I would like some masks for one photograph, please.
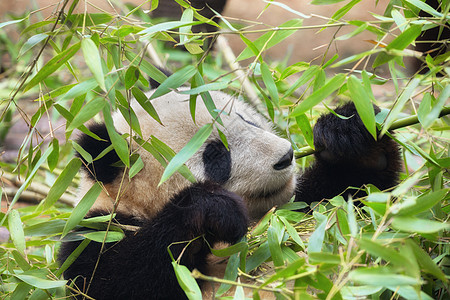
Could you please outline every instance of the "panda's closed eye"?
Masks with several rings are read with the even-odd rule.
[[[258,128],[262,128],[261,127],[253,122],[250,121],[245,119],[241,114],[237,113],[236,113],[243,121],[249,124]]]

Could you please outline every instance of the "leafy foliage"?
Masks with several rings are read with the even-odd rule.
[[[439,25],[449,26],[449,2],[443,1],[438,9],[418,0],[390,1],[383,16],[374,15],[373,21],[346,20],[345,16],[360,0],[345,2],[322,27],[351,27],[353,31],[335,39],[349,42],[365,31],[377,35],[376,44],[372,49],[343,58],[336,55],[318,65],[303,61],[292,64],[265,60],[263,53],[304,27],[301,19],[292,19],[276,27],[266,27],[259,38],[252,40],[247,36],[251,31],[223,17],[220,27],[240,36],[247,47],[238,55],[251,88],[261,100],[256,106],[291,139],[298,156],[312,153],[313,149],[298,147],[312,144],[311,124],[332,102],[347,99],[354,101],[365,125],[374,138],[379,134],[390,134],[389,129],[402,127],[394,137],[402,147],[405,166],[402,182],[392,191],[380,191],[374,186],[364,187],[368,195],[360,199],[344,199],[340,196],[311,206],[312,215],[295,211],[305,207],[305,203],[288,203],[283,207],[269,211],[250,231],[247,240],[222,250],[212,250],[216,256],[230,256],[224,279],[209,277],[196,271],[192,274],[174,258],[173,265],[180,283],[190,298],[199,299],[199,290],[191,276],[221,283],[216,295],[220,297],[232,286],[236,286],[234,298],[242,299],[245,286],[257,300],[261,291],[276,293],[279,298],[362,299],[445,299],[449,297],[449,198],[448,187],[449,151],[448,118],[441,116],[449,113],[449,52],[435,57],[420,57],[430,71],[408,77],[402,67],[404,58],[418,54],[408,48],[424,30]],[[126,140],[132,133],[121,136],[113,130],[111,110],[119,110],[133,129],[135,140],[167,167],[161,182],[177,171],[192,180],[190,173],[183,164],[202,144],[220,118],[208,91],[228,88],[228,92],[248,96],[238,79],[242,76],[225,64],[223,52],[210,56],[204,41],[209,34],[191,32],[192,25],[213,21],[203,18],[183,0],[176,0],[185,9],[181,20],[155,23],[138,7],[123,7],[120,15],[101,13],[74,14],[78,0],[69,5],[67,0],[53,19],[30,22],[32,15],[0,23],[0,55],[9,55],[13,63],[2,78],[0,139],[3,143],[14,118],[23,118],[30,129],[24,138],[15,162],[0,161],[2,172],[2,210],[0,222],[9,232],[9,239],[0,245],[0,292],[12,299],[41,299],[63,297],[66,289],[74,290],[70,283],[61,279],[61,274],[91,240],[103,242],[120,240],[123,235],[120,228],[111,224],[111,216],[83,219],[103,187],[95,184],[74,209],[66,202],[73,202],[73,193],[69,187],[77,185],[76,171],[81,167],[81,161],[73,157],[72,146],[89,162],[102,157],[90,157],[72,140],[75,128],[98,138],[83,125],[87,120],[100,118],[101,111],[114,147],[132,177],[142,169],[142,160],[131,151]],[[158,122],[159,118],[150,100],[179,87],[188,82],[193,89],[181,92],[190,95],[191,107],[195,107],[195,99],[198,94],[210,110],[213,122],[203,127],[178,154],[156,138],[145,140],[140,135],[140,124],[128,103],[133,97]],[[169,63],[179,70],[168,78],[151,63],[146,53],[147,47],[156,47],[160,53],[169,53]],[[54,260],[60,239],[85,239],[61,268]],[[391,99],[375,99],[372,89],[375,84],[394,91]],[[22,32],[19,44],[11,43],[4,30],[15,26]],[[39,203],[21,208],[15,205],[32,190]],[[161,83],[149,100],[142,92],[148,89],[148,76]],[[266,0],[268,10],[275,4],[301,18],[308,17],[281,3]],[[50,135],[42,136],[36,126],[46,120],[50,123]],[[65,120],[64,135],[51,126],[59,119]],[[308,157],[298,157],[298,167],[306,167],[312,160]],[[341,0],[314,0],[311,5],[328,5]],[[69,230],[81,226],[93,228],[78,235]],[[190,53],[169,49],[177,41]],[[373,102],[388,109],[376,115],[373,110]],[[249,284],[238,281],[238,277],[259,279]],[[31,113],[26,107],[31,99],[36,107]],[[429,13],[431,17],[418,17],[419,9]],[[384,67],[388,72],[377,72]],[[11,184],[17,187],[10,191]]]

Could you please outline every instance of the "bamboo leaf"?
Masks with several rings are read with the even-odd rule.
[[[348,78],[347,85],[356,108],[359,115],[365,126],[369,132],[376,141],[377,138],[377,134],[375,116],[374,108],[371,102],[371,97],[358,79],[353,75]]]
[[[409,239],[407,240],[406,241],[406,245],[410,247],[412,250],[415,256],[417,261],[422,269],[423,269],[428,273],[433,275],[437,278],[438,278],[444,282],[448,282],[446,276],[443,272],[436,264],[431,258],[428,253],[427,253],[414,242],[410,239]]]
[[[78,171],[81,166],[81,160],[77,158],[73,158],[67,165],[58,177],[55,182],[52,186],[47,195],[42,205],[43,210],[50,208],[64,193],[67,189],[72,183],[74,178]]]
[[[51,143],[52,145],[52,151],[48,157],[47,160],[48,166],[51,172],[53,172],[53,171],[57,165],[59,160],[59,143],[58,139],[54,138],[53,139]]]
[[[193,65],[189,65],[179,70],[170,76],[165,80],[161,84],[154,92],[151,96],[150,100],[157,98],[168,93],[173,89],[175,89],[179,87],[186,82],[197,73],[197,69]]]
[[[8,217],[8,227],[10,234],[10,236],[16,249],[21,253],[19,254],[25,255],[25,250],[26,246],[24,232],[22,222],[19,213],[16,209],[13,209],[9,212]]]
[[[25,87],[24,92],[29,90],[36,85],[41,82],[53,73],[58,69],[77,53],[81,46],[81,43],[77,43],[65,51],[60,53],[47,62],[30,81]]]
[[[407,101],[408,101],[413,94],[415,90],[418,86],[420,84],[421,80],[420,78],[414,78],[408,85],[400,96],[391,110],[384,123],[380,135],[384,135],[389,129],[394,121],[396,120],[398,115],[402,110]]]
[[[265,44],[266,46],[264,49],[264,51],[278,44],[285,39],[297,31],[297,28],[301,26],[304,20],[300,19],[292,19],[275,28],[274,27],[275,34],[271,31],[264,34],[253,42],[253,44],[258,50],[258,54],[263,48]],[[254,53],[248,46],[241,53],[236,60],[239,61],[250,58],[256,55]]]
[[[423,283],[419,278],[415,278],[403,275],[396,274],[387,267],[379,267],[377,268],[359,268],[350,272],[348,278],[353,281],[361,284],[365,284],[373,286],[390,286],[397,287],[395,286],[414,285],[419,285]]]
[[[71,230],[80,223],[80,222],[85,216],[94,203],[97,198],[102,190],[101,186],[97,181],[82,198],[72,212],[68,220],[67,221],[62,233],[62,237],[66,236],[69,232]]]
[[[407,29],[403,32],[385,47],[386,52],[381,52],[376,58],[373,64],[373,69],[395,58],[394,54],[393,56],[394,51],[389,50],[404,50],[408,46],[420,35],[421,31],[421,25],[412,25]]]
[[[110,110],[109,105],[104,105],[103,110],[103,114],[106,128],[112,144],[117,154],[123,163],[128,167],[130,167],[129,150],[127,141],[115,130]]]
[[[106,99],[98,97],[91,100],[84,106],[82,108],[74,117],[72,121],[70,123],[66,130],[69,131],[73,130],[81,126],[85,123],[90,120],[98,113],[102,110],[106,103]]]
[[[106,244],[107,243],[120,241],[124,237],[124,233],[116,231],[96,231],[94,232],[87,233],[82,235],[90,240],[100,243],[103,243],[104,240]],[[106,234],[106,239],[105,237]]]
[[[129,66],[125,74],[125,87],[127,90],[131,89],[136,82],[139,78],[140,74],[140,72],[138,68],[134,66]]]
[[[165,169],[160,181],[159,184],[160,185],[164,182],[180,168],[190,157],[196,153],[210,135],[212,132],[213,128],[212,124],[207,124],[198,130],[198,131],[186,145],[171,159],[169,163]]]
[[[319,213],[315,212],[314,213],[314,217],[317,221],[318,222],[315,230],[311,235],[308,242],[308,247],[307,251],[308,253],[315,252],[321,252],[321,250],[323,245],[325,234],[325,230],[327,222],[327,217]]]
[[[268,91],[272,101],[274,102],[274,104],[278,106],[279,101],[279,97],[277,87],[274,80],[272,76],[272,74],[267,64],[263,62],[261,65],[261,73],[263,81]]]
[[[407,232],[418,233],[422,233],[426,234],[433,233],[443,230],[450,230],[450,224],[443,222],[441,222],[430,220],[406,216],[405,217],[401,216],[397,216],[393,217],[392,226],[397,229]]]
[[[144,164],[140,156],[139,156],[137,160],[135,162],[131,167],[129,171],[129,176],[130,180],[132,178],[143,169],[144,165]]]
[[[101,60],[100,53],[99,55],[99,50],[93,41],[89,38],[84,38],[81,42],[81,46],[84,58],[87,65],[93,74],[95,79],[102,90],[106,92],[105,81]]]
[[[338,74],[326,82],[326,84],[314,92],[308,97],[304,100],[291,112],[290,117],[295,117],[305,113],[314,106],[324,100],[335,91],[340,88],[340,86],[344,83],[345,79],[345,74]]]
[[[178,282],[186,294],[187,298],[190,300],[201,300],[202,298],[202,294],[200,289],[196,281],[192,276],[191,273],[187,267],[183,265],[180,265],[176,262],[172,261],[172,265],[174,269],[176,276]]]
[[[68,282],[65,280],[49,280],[34,276],[25,274],[14,274],[15,277],[32,286],[42,289],[50,289],[64,286]]]
[[[162,123],[157,113],[157,112],[151,102],[147,97],[139,88],[135,87],[132,88],[132,93],[135,98],[137,101],[146,112],[154,119],[159,123],[162,125]]]
[[[48,34],[43,33],[39,33],[31,37],[24,43],[19,52],[18,56],[20,57],[35,46],[48,37]]]

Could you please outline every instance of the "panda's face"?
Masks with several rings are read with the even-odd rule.
[[[221,118],[223,125],[215,124],[225,135],[228,145],[228,150],[220,138],[219,133],[216,129],[202,147],[185,163],[198,181],[210,180],[219,183],[229,190],[239,195],[246,201],[251,219],[258,219],[271,208],[286,203],[294,193],[295,185],[295,177],[292,146],[288,141],[279,137],[273,132],[271,124],[248,105],[222,92],[210,92],[218,111],[222,111]],[[188,96],[172,92],[152,101],[163,125],[153,120],[136,102],[132,106],[139,120],[144,139],[154,136],[168,145],[176,152],[180,151],[198,130],[201,126],[212,122],[212,118],[199,96],[197,101],[194,124],[190,111]],[[127,191],[123,194],[119,210],[123,209],[135,215],[148,216],[154,215],[168,200],[173,195],[190,183],[177,173],[162,185],[157,185],[164,169],[147,151],[137,149],[145,165],[143,170],[131,181]],[[130,132],[129,126],[120,114],[116,114],[114,118],[115,125],[118,132]],[[118,183],[112,183],[113,188]]]
[[[197,173],[197,178],[211,180],[221,184],[227,189],[238,194],[246,201],[251,218],[255,219],[260,217],[274,206],[278,206],[287,202],[293,194],[296,182],[294,170],[293,151],[290,143],[274,134],[271,124],[247,105],[235,100],[229,110],[225,109],[222,118],[224,127],[220,128],[226,136],[228,149],[220,139],[218,133],[214,133],[201,150],[201,154],[195,157],[189,165],[201,166],[203,170],[203,176]],[[202,161],[199,163],[200,155]]]

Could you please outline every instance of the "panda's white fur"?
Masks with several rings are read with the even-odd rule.
[[[292,197],[296,182],[293,162],[289,167],[277,171],[273,167],[291,148],[291,144],[274,133],[272,125],[250,106],[223,92],[214,91],[210,92],[224,125],[216,124],[227,138],[231,156],[231,177],[223,184],[224,188],[241,196],[247,204],[250,218],[256,219],[273,207],[285,203]],[[112,183],[104,185],[108,193],[103,191],[90,210],[105,210],[112,211],[115,201],[120,200],[117,211],[125,214],[144,219],[153,217],[169,200],[172,196],[191,183],[177,173],[159,187],[158,184],[164,169],[158,161],[146,150],[133,142],[132,146],[144,161],[144,168],[130,181],[127,176],[118,176]],[[159,115],[162,125],[155,120],[134,100],[131,105],[139,121],[143,139],[149,139],[152,135],[162,141],[178,153],[202,126],[214,120],[199,96],[197,100],[194,124],[189,108],[189,96],[174,91],[151,101]],[[209,141],[220,140],[218,132],[215,128],[207,141],[193,157],[188,160],[186,164],[198,181],[204,181],[208,179],[204,171],[202,160],[202,152]],[[130,127],[120,112],[116,112],[113,116],[115,128],[121,134],[130,133]],[[80,195],[85,194],[94,182],[87,174],[82,174],[82,182],[91,183],[80,185]]]

